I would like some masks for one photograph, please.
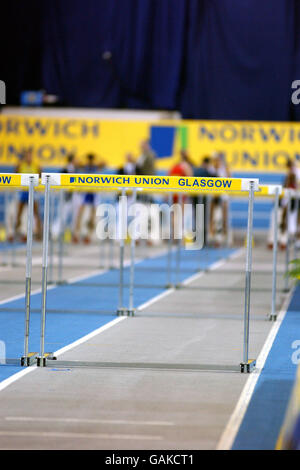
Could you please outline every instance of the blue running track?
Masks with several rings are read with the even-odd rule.
[[[297,369],[297,364],[292,363],[292,355],[295,351],[292,347],[293,342],[300,339],[300,285],[298,285],[289,306],[285,317],[280,327],[268,356],[264,367],[257,382],[249,405],[235,440],[232,448],[236,450],[274,450],[276,445],[294,383]]]

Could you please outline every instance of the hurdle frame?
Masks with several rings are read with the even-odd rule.
[[[42,267],[42,304],[41,308],[40,339],[40,351],[37,357],[37,366],[45,366],[47,359],[55,359],[52,353],[45,353],[45,339],[46,317],[47,286],[48,255],[49,237],[50,208],[50,182],[51,176],[46,175],[45,188],[44,211],[43,239]]]
[[[81,186],[77,182],[77,178],[88,178],[94,181],[93,178],[97,179],[97,186],[102,188],[98,181],[103,175],[88,175],[48,173],[42,173],[42,184],[45,189],[45,202],[44,217],[42,271],[42,299],[41,322],[40,354],[37,358],[37,366],[43,367],[47,366],[47,361],[51,364],[54,359],[56,364],[62,363],[66,365],[69,361],[57,361],[55,357],[50,353],[45,353],[44,347],[45,343],[46,305],[48,254],[49,232],[49,195],[51,186],[66,186],[66,181],[61,182],[61,177],[68,177],[70,182],[71,187]],[[247,243],[246,250],[245,287],[244,324],[243,359],[239,367],[241,373],[249,373],[254,369],[256,362],[254,359],[249,359],[249,334],[250,312],[251,283],[252,261],[253,212],[254,193],[259,190],[259,180],[255,178],[218,178],[218,180],[229,181],[233,181],[233,187],[230,191],[248,191],[249,195],[248,200]],[[172,193],[182,189],[179,185],[180,178],[188,187],[190,181],[195,180],[200,181],[212,180],[212,178],[178,177],[168,177],[168,181],[174,184],[168,188]],[[119,183],[116,179],[125,178],[120,175],[112,175],[118,183],[110,186],[116,186],[116,189],[121,189],[124,194],[126,189],[134,190],[139,185],[131,183],[134,177],[126,177],[126,184]],[[199,188],[196,192],[203,190]],[[155,179],[160,181],[160,177]],[[151,177],[144,177],[150,179]]]
[[[279,198],[282,191],[282,187],[277,185],[278,186],[270,187],[269,186],[270,190],[269,194],[275,194],[274,205],[274,215],[273,238],[273,262],[272,285],[272,294],[271,311],[269,317],[269,321],[276,321],[277,317],[276,301],[277,295],[277,265],[278,243],[278,220]]]
[[[18,360],[7,361],[10,363],[16,363],[22,366],[30,366],[34,361],[37,353],[33,352],[34,353],[29,352],[30,317],[31,286],[32,268],[32,254],[33,232],[34,202],[34,189],[39,183],[39,174],[30,174],[4,173],[0,175],[0,186],[18,188],[28,188],[28,203],[27,226],[26,256],[25,277],[25,310],[24,333],[24,352],[22,357]],[[3,183],[3,178],[12,180],[12,184]]]

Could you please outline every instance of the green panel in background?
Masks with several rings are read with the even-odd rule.
[[[188,147],[188,130],[187,126],[181,126],[178,128],[179,140],[180,144],[180,148],[186,150]]]

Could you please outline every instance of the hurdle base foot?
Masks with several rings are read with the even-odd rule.
[[[48,359],[49,360],[57,360],[57,358],[51,352],[49,353],[45,353],[43,357],[39,356],[37,357],[37,361],[36,363],[38,367],[46,367]]]
[[[276,321],[277,319],[277,314],[271,314],[268,316],[268,320],[271,321]]]
[[[128,309],[127,312],[127,316],[134,316],[136,311],[136,309],[134,308],[132,309]]]
[[[247,363],[240,363],[240,372],[243,373],[251,373],[255,368],[256,364],[256,360],[253,359],[249,359]]]
[[[117,316],[123,316],[127,314],[128,310],[127,308],[121,307],[123,308],[118,308],[116,312]]]
[[[31,353],[30,353],[26,356],[22,356],[21,359],[21,366],[24,367],[28,367],[36,363],[38,354],[38,352],[33,352]]]

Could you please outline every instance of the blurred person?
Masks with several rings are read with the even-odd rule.
[[[74,226],[74,220],[75,206],[74,202],[76,198],[76,196],[73,191],[67,191],[65,190],[63,194],[63,214],[61,219],[61,214],[58,214],[57,219],[53,222],[52,229],[52,233],[55,238],[57,238],[61,230],[61,221],[62,219],[62,228],[64,228],[69,220],[71,220],[71,228],[73,232]],[[72,174],[77,172],[78,165],[75,158],[75,154],[68,154],[66,165],[62,168],[61,173],[67,173]]]
[[[214,239],[216,244],[219,246],[223,238],[227,237],[228,231],[228,221],[229,199],[228,195],[220,195],[212,198],[210,210],[210,236]],[[214,152],[212,162],[213,160],[214,176],[220,178],[230,178],[231,174],[223,152]]]
[[[136,162],[134,157],[131,153],[127,153],[125,157],[125,160],[124,165],[117,170],[117,173],[121,175],[135,175],[136,173]],[[132,203],[132,196],[128,196],[128,202]],[[117,201],[119,198],[119,196],[117,196]]]
[[[211,157],[209,156],[204,156],[202,160],[202,162],[200,166],[195,168],[194,171],[194,176],[197,177],[212,177],[216,176],[213,170],[212,161]]]
[[[125,156],[125,160],[123,166],[119,167],[117,170],[117,174],[124,175],[135,175],[136,173],[136,162],[135,158],[132,153],[128,152]],[[129,210],[129,207],[132,205],[133,201],[133,195],[131,191],[127,192],[126,191],[127,205],[127,210]],[[118,218],[119,216],[119,200],[121,193],[120,191],[116,196],[115,201],[116,199]],[[137,243],[139,242],[137,239]]]
[[[207,238],[208,226],[207,221],[208,215],[207,210],[208,212],[207,196],[200,193],[199,196],[192,196],[193,212],[193,231],[196,232],[196,204],[204,204],[204,219],[205,223],[204,228],[204,244],[208,243],[207,242]],[[203,177],[207,178],[208,177],[215,177],[214,168],[212,164],[212,158],[209,156],[203,156],[202,162],[200,166],[194,168],[194,177],[199,177],[199,178]]]
[[[193,167],[193,165],[189,156],[186,150],[182,149],[180,152],[180,159],[171,169],[169,173],[169,175],[178,176],[193,176],[194,172]]]
[[[90,215],[87,224],[88,230],[88,234],[84,236],[83,240],[87,245],[91,240],[89,235],[95,227],[96,205],[96,196],[97,196],[94,192],[90,192],[83,195],[83,199],[78,211],[73,239],[73,243],[78,243],[80,238],[80,234],[81,226],[82,219],[85,208],[90,209]],[[88,174],[95,174],[102,170],[106,165],[104,161],[100,161],[100,163],[96,163],[96,158],[94,154],[91,153],[86,156],[86,165],[80,168],[80,172]]]
[[[136,162],[136,175],[147,175],[151,176],[156,174],[155,167],[155,163],[156,155],[152,148],[151,148],[149,140],[143,140],[140,147],[141,153]],[[137,201],[146,205],[150,205],[153,201],[151,194],[143,193],[137,193]],[[147,240],[147,245],[151,246],[154,243],[150,240]],[[152,225],[151,217],[150,217],[147,224]],[[139,241],[137,239],[137,244]]]
[[[149,140],[144,140],[141,144],[141,153],[136,163],[136,174],[139,175],[155,175],[155,160],[156,156],[150,145],[150,144]]]
[[[186,151],[182,149],[180,152],[180,160],[173,166],[169,172],[169,176],[181,176],[186,177],[193,176],[194,174],[194,170],[190,160],[189,156]],[[174,203],[178,202],[178,195],[174,193],[173,200]]]
[[[300,249],[300,242],[299,238],[300,232],[299,230],[300,226],[300,200],[298,196],[298,198],[296,202],[297,206],[297,211],[296,209],[297,215],[297,219],[296,224],[297,222],[296,239],[296,245],[297,249]],[[295,161],[295,170],[297,182],[297,187],[298,195],[299,196],[300,190],[300,168],[298,164],[297,166]]]
[[[180,160],[173,166],[169,172],[169,176],[179,176],[186,177],[193,176],[193,167],[190,160],[189,156],[186,150],[182,149],[180,152]],[[175,227],[178,222],[175,213],[172,212],[172,218],[171,222],[173,237],[175,232]],[[181,200],[182,210],[184,206],[186,199],[186,195],[183,193],[181,193]],[[178,194],[173,194],[173,204],[179,204],[179,198]],[[184,213],[183,216],[184,218]]]
[[[281,215],[280,226],[279,241],[279,245],[282,250],[286,248],[287,240],[289,235],[295,236],[297,231],[297,199],[292,197],[290,203],[290,213],[288,219],[288,199],[284,198],[280,200],[280,207],[282,208]],[[284,180],[283,187],[288,189],[297,190],[297,176],[295,164],[290,158],[286,165],[287,171],[286,176]]]
[[[290,213],[290,217],[287,221],[287,210],[288,200],[285,196],[279,200],[278,215],[278,242],[280,249],[284,250],[286,248],[288,233],[295,235],[297,230],[297,201],[295,198],[291,198]],[[286,164],[287,172],[283,184],[283,188],[297,190],[297,175],[295,165],[292,160],[289,159]],[[271,219],[268,236],[268,242],[267,246],[269,249],[273,249],[274,239],[273,237],[274,233],[274,210],[272,210]]]
[[[75,156],[74,154],[69,154],[67,157],[67,161],[66,166],[62,169],[62,173],[69,173],[71,174],[76,172],[77,170],[78,165],[76,161]]]
[[[125,157],[125,161],[124,165],[117,170],[117,173],[121,175],[132,175],[136,174],[136,162],[134,157],[131,153],[127,153]]]
[[[34,162],[32,153],[32,149],[29,148],[24,151],[20,161],[17,166],[15,170],[16,173],[24,173],[41,174],[41,170],[38,164]],[[21,224],[23,211],[28,204],[28,191],[21,191],[19,197],[17,209],[15,232],[17,236],[20,231]],[[40,241],[42,238],[42,225],[40,216],[39,211],[39,206],[38,201],[34,200],[34,214],[36,225],[36,238]],[[21,235],[22,241],[26,241],[26,235]]]

